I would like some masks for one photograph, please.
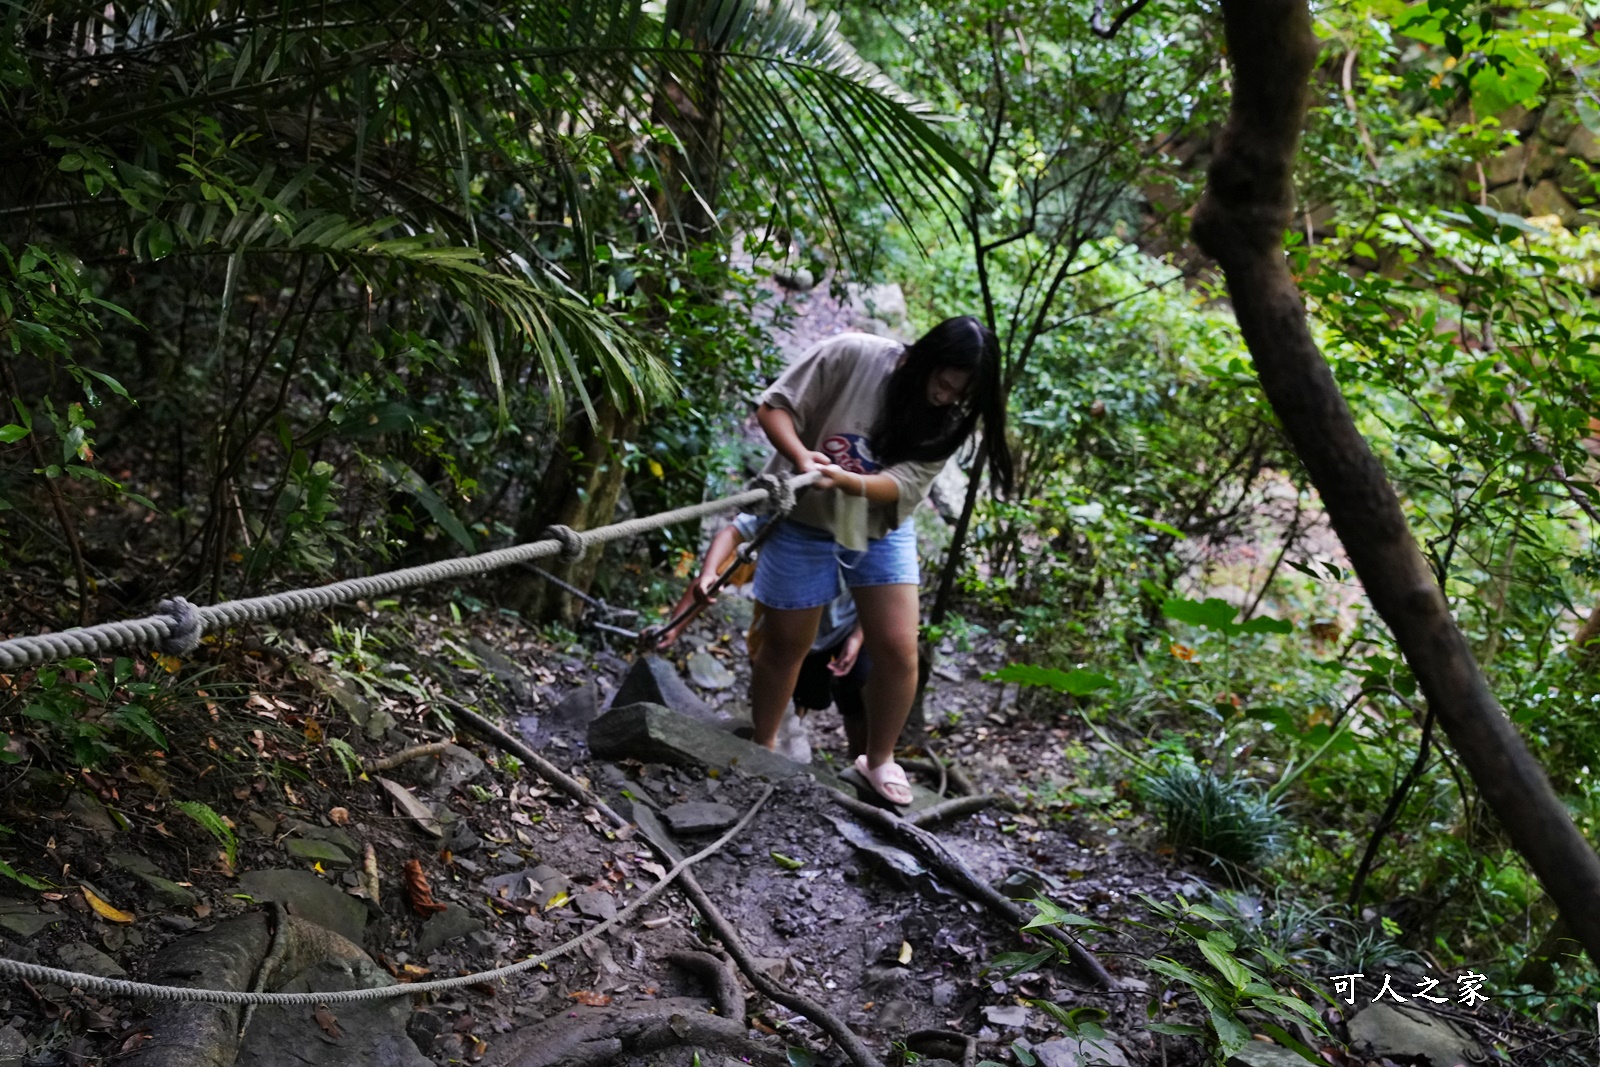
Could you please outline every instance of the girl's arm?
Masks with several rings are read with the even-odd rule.
[[[832,462],[826,454],[807,449],[801,440],[795,427],[793,415],[789,411],[763,403],[758,409],[756,418],[776,450],[793,464],[798,473],[804,474]]]
[[[729,562],[743,539],[735,526],[729,525],[720,530],[714,537],[706,553],[699,578],[691,587],[690,594],[702,604],[710,604],[715,602],[709,591],[722,571],[724,563]]]
[[[900,496],[900,485],[894,478],[881,474],[864,475],[851,472],[831,463],[817,466],[822,475],[814,486],[824,489],[837,489],[848,496],[865,497],[869,502],[882,504],[899,502]]]

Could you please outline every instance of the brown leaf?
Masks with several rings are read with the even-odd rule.
[[[586,990],[568,994],[569,999],[573,999],[586,1006],[601,1007],[609,1005],[612,999],[609,995]]]
[[[337,1040],[342,1037],[342,1032],[338,1026],[336,1018],[331,1012],[326,1005],[318,1004],[313,1013],[316,1022],[328,1036]]]
[[[448,905],[435,901],[431,894],[431,890],[419,860],[413,858],[407,861],[404,867],[403,881],[405,893],[414,912],[425,917],[447,910]]]
[[[347,808],[341,807],[334,807],[328,811],[329,820],[336,826],[344,826],[348,824],[350,820],[350,814]]]

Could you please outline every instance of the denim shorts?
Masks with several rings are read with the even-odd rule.
[[[838,596],[840,575],[850,588],[884,585],[921,583],[915,533],[911,523],[901,525],[879,540],[869,541],[866,551],[850,551],[839,546],[828,532],[790,520],[782,522],[759,552],[754,587],[754,598],[774,610],[799,610],[824,606]]]

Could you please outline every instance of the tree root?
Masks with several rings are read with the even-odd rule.
[[[840,793],[832,793],[831,800],[909,847],[937,874],[971,899],[981,904],[1013,927],[1020,927],[1028,920],[1022,908],[979,878],[934,834],[903,818]],[[1117,983],[1093,954],[1071,939],[1059,939],[1040,934],[1063,951],[1084,977],[1100,989],[1117,989]]]
[[[243,991],[258,985],[266,989],[324,959],[365,959],[365,952],[338,934],[285,914],[274,932],[265,913],[257,912],[221,923],[207,935],[183,938],[164,948],[151,968],[151,981],[188,987]],[[236,1060],[243,1030],[241,1006],[187,1001],[163,1001],[149,1024],[153,1037],[120,1062],[121,1067],[230,1067]]]
[[[483,716],[460,703],[447,697],[440,697],[441,701],[450,705],[456,719],[468,727],[471,731],[527,764],[545,781],[579,802],[594,807],[620,830],[631,825],[591,791],[526,745]]]
[[[964,1067],[975,1067],[977,1052],[977,1041],[972,1035],[941,1029],[926,1029],[912,1032],[903,1040],[907,1049],[922,1056],[946,1059],[958,1062]]]
[[[758,993],[770,1000],[797,1012],[826,1032],[857,1067],[883,1067],[881,1062],[855,1033],[840,1019],[825,1007],[778,984],[760,969],[739,936],[737,930],[723,915],[690,870],[684,870],[678,879],[679,886],[694,904],[725,950]],[[648,810],[640,807],[635,812],[641,837],[666,859],[675,863],[679,858],[676,848]]]
[[[731,958],[759,994],[802,1015],[829,1035],[858,1067],[884,1067],[881,1062],[843,1021],[819,1004],[784,988],[760,971],[736,932],[687,868],[678,877],[678,886],[699,910]],[[453,708],[456,718],[479,736],[523,761],[545,780],[574,799],[601,812],[618,830],[631,830],[635,824],[623,818],[586,787],[484,717],[449,698],[441,698]],[[675,864],[682,858],[648,809],[635,807],[635,821],[644,839],[664,858]]]
[[[990,807],[997,807],[1009,811],[1017,811],[1017,805],[1009,799],[992,794],[981,794],[957,797],[908,814],[905,819],[914,826],[925,827],[946,820],[975,813]]]
[[[412,760],[442,754],[453,742],[441,741],[412,746],[386,757],[372,760],[366,763],[364,769],[369,774],[385,772]]]
[[[742,1022],[746,1017],[744,995],[738,983],[738,973],[729,960],[709,953],[681,951],[666,956],[667,961],[693,973],[709,985],[716,1014],[724,1018]]]
[[[787,1067],[787,1057],[783,1049],[750,1037],[743,1019],[724,1018],[707,1013],[707,1002],[698,999],[676,998],[614,1008],[578,1008],[561,1012],[519,1032],[515,1045],[491,1061],[495,1067],[606,1067],[630,1056],[644,1055],[675,1047],[690,1047],[718,1053],[763,1067]]]

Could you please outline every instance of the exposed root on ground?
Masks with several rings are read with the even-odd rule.
[[[725,1018],[708,1013],[708,1002],[692,998],[674,998],[617,1008],[580,1008],[563,1011],[518,1032],[516,1043],[488,1062],[494,1067],[605,1067],[631,1056],[646,1055],[677,1046],[718,1053],[762,1067],[786,1067],[788,1060],[783,1047],[750,1037],[743,1018]]]
[[[899,816],[842,794],[833,793],[830,799],[847,810],[898,839],[898,843],[908,846],[926,864],[952,886],[1014,927],[1021,927],[1028,919],[1019,905],[1005,897],[981,879],[934,834]],[[1075,967],[1099,989],[1118,989],[1116,981],[1093,954],[1072,940],[1044,937],[1066,953]]]

